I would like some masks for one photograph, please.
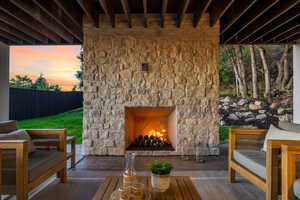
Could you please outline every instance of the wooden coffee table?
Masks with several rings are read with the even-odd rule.
[[[172,176],[171,179],[171,184],[169,189],[165,192],[164,193],[154,192],[152,188],[151,187],[151,178],[148,176],[140,176],[139,178],[138,176],[138,181],[144,183],[147,191],[151,193],[152,200],[201,200],[201,198],[198,193],[194,185],[189,177],[185,176]],[[105,180],[100,186],[98,190],[93,198],[93,200],[109,200],[111,195],[117,188],[121,187],[122,183],[122,177],[120,176],[110,176],[105,179]]]

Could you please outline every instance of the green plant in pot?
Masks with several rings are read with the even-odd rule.
[[[156,160],[150,164],[149,167],[152,173],[151,176],[151,181],[152,187],[155,191],[164,192],[169,188],[170,184],[170,174],[173,167],[171,163],[167,161],[164,161]]]

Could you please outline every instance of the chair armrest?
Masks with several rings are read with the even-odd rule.
[[[25,131],[30,135],[32,139],[58,139],[59,141],[58,150],[66,153],[66,141],[67,133],[66,129],[30,129]]]
[[[282,156],[282,160],[281,164],[282,170],[282,196],[282,200],[291,200],[296,199],[294,196],[293,190],[293,186],[294,182],[297,178],[296,175],[296,171],[297,167],[296,164],[297,156],[300,156],[300,145],[288,145],[286,144],[281,146]]]

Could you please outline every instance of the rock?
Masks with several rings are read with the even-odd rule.
[[[240,116],[245,117],[253,117],[253,113],[251,112],[244,112],[240,114],[242,115]]]
[[[220,123],[221,126],[225,126],[226,124],[227,123],[223,120],[221,120]]]
[[[276,109],[279,105],[279,103],[275,102],[273,102],[270,106],[269,108],[272,109]]]
[[[277,114],[281,115],[284,114],[285,110],[286,109],[284,109],[280,107],[280,108],[277,109]]]
[[[265,114],[260,114],[256,116],[256,119],[261,120],[267,118],[267,115]]]
[[[223,107],[224,110],[228,110],[229,108],[230,107],[226,105],[224,106]]]
[[[293,120],[293,116],[290,114],[287,114],[283,115],[277,116],[280,122],[281,121],[292,121]]]
[[[237,107],[237,103],[233,103],[229,106],[233,107]]]
[[[291,104],[291,99],[289,98],[286,99],[281,101],[280,104],[284,106],[286,106],[290,104]]]
[[[232,113],[228,116],[228,119],[235,120],[239,120],[239,117],[236,115]]]
[[[256,118],[252,117],[253,118],[249,118],[245,119],[245,122],[252,122],[256,120]]]
[[[255,101],[254,104],[258,106],[260,106],[264,103],[261,101]]]
[[[249,109],[252,110],[261,110],[262,108],[262,106],[254,104],[250,103],[252,104],[249,104]]]
[[[226,97],[220,100],[220,101],[224,103],[228,103],[231,102],[231,98],[228,96],[226,96]]]
[[[248,100],[246,99],[240,99],[237,104],[237,105],[242,106],[246,104],[247,102],[248,104]]]
[[[258,112],[259,114],[263,114],[267,112],[267,110],[259,110]]]

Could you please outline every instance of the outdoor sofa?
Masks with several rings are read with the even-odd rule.
[[[281,149],[282,145],[300,145],[300,129],[298,125],[285,122],[279,124],[278,128],[274,127],[273,125],[269,128],[278,132],[280,137],[281,132],[289,134],[295,134],[287,139],[272,139],[272,137],[266,140],[267,133],[271,131],[272,130],[257,129],[230,129],[229,140],[229,160],[228,173],[230,182],[235,182],[235,173],[237,172],[254,184],[263,191],[265,192],[265,200],[275,200],[281,192]],[[262,150],[265,142],[265,151]]]
[[[66,130],[63,129],[59,130],[47,130],[43,129],[39,130],[22,130],[18,129],[16,121],[9,121],[5,122],[0,122],[0,194],[16,194],[17,200],[28,200],[28,193],[33,189],[52,176],[57,173],[62,183],[66,182]],[[40,150],[34,145],[33,140],[38,139],[46,139],[48,138],[54,139],[55,138],[59,140],[58,147],[57,149],[45,150]]]

